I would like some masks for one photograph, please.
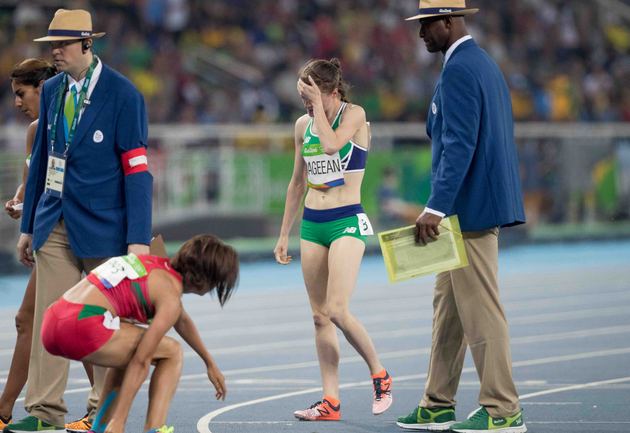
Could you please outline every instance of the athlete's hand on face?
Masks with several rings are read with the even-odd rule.
[[[310,75],[308,76],[309,84],[306,83],[301,79],[298,80],[297,85],[298,92],[301,97],[315,104],[316,103],[321,102],[321,92],[312,77]]]
[[[425,212],[416,219],[415,240],[417,244],[426,245],[428,242],[437,240],[439,233],[438,227],[442,219],[441,217],[431,213]]]
[[[210,381],[213,385],[216,391],[215,396],[217,400],[225,400],[227,390],[224,377],[219,368],[214,365],[207,368],[207,374]]]
[[[17,253],[19,261],[23,264],[28,267],[33,267],[35,263],[34,257],[32,249],[32,236],[27,234],[21,234],[18,240],[17,247]]]
[[[284,265],[288,264],[292,261],[292,257],[288,255],[288,237],[282,235],[278,240],[278,241],[274,250],[274,255],[277,263]]]
[[[18,198],[13,198],[5,203],[5,210],[10,217],[14,219],[18,219],[22,216],[22,211],[19,209],[14,209],[14,206],[20,204],[21,202]]]

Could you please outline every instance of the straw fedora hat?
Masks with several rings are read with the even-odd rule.
[[[93,33],[92,28],[92,20],[89,12],[81,9],[74,10],[58,9],[55,14],[48,28],[48,35],[34,40],[36,42],[46,42],[68,40],[91,38],[99,38],[105,35],[105,32]]]
[[[476,13],[480,10],[476,8],[467,8],[464,0],[419,0],[419,10],[417,15],[405,19],[408,20],[420,20],[433,17],[442,16],[467,15]]]

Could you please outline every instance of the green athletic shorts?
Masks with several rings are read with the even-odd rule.
[[[329,248],[334,241],[342,237],[347,236],[354,237],[365,242],[367,236],[372,235],[373,231],[370,222],[361,205],[357,204],[337,208],[321,210],[316,210],[305,207],[301,228],[301,239],[316,243]]]

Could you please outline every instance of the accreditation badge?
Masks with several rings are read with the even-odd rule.
[[[47,171],[45,187],[45,192],[54,197],[60,198],[62,197],[64,182],[65,170],[67,157],[62,154],[51,152],[48,158]]]

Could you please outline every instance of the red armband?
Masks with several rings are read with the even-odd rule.
[[[121,161],[125,177],[126,176],[137,173],[148,171],[148,167],[147,150],[145,147],[141,147],[126,152],[121,155]]]

